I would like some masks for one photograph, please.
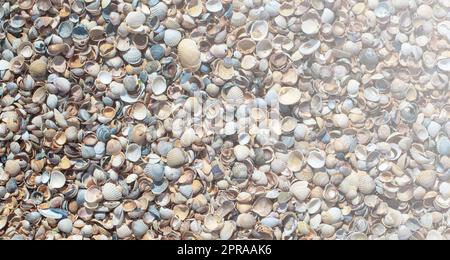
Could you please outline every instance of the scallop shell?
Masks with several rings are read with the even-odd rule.
[[[111,183],[106,183],[102,188],[102,192],[103,198],[107,201],[118,201],[122,199],[122,193],[118,186],[115,185]]]
[[[50,180],[48,186],[51,189],[57,189],[61,188],[65,185],[66,181],[66,178],[64,174],[58,171],[53,171],[50,175]]]
[[[199,69],[201,64],[200,57],[200,53],[199,49],[197,45],[194,40],[188,39],[183,39],[178,45],[178,57],[182,66],[190,71],[195,71]]]

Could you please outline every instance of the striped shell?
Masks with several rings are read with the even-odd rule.
[[[435,172],[431,170],[426,170],[428,171],[423,171],[419,173],[415,180],[417,184],[427,189],[433,187],[436,181],[436,177],[437,177]]]
[[[172,168],[179,168],[184,165],[187,161],[187,158],[185,153],[182,149],[176,148],[174,148],[168,153],[167,158],[167,165]]]
[[[137,48],[133,47],[128,51],[128,52],[123,55],[124,60],[128,63],[132,65],[135,65],[141,62],[142,58],[142,54]]]
[[[171,47],[174,47],[178,45],[182,38],[182,34],[179,31],[171,29],[167,29],[164,33],[164,40],[165,44]]]
[[[152,6],[150,12],[151,12],[150,17],[152,18],[157,17],[160,19],[158,20],[163,20],[166,16],[167,15],[168,7],[164,2],[160,2],[154,6]]]
[[[122,193],[118,186],[117,186],[114,184],[110,183],[106,183],[102,188],[102,192],[103,198],[107,201],[117,201],[122,199]]]

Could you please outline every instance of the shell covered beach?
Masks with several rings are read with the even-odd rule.
[[[449,87],[450,65],[450,0],[147,0],[0,0],[0,240],[88,240],[134,239],[159,240],[199,239],[314,240],[433,240],[450,239],[450,104]]]

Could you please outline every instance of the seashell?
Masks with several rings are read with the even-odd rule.
[[[308,187],[308,182],[304,181],[299,181],[294,183],[293,183],[290,188],[290,194],[291,194],[300,202],[302,202],[306,200],[309,196],[311,191]]]
[[[450,140],[449,138],[445,136],[440,136],[442,137],[438,137],[437,142],[437,150],[440,155],[446,156],[450,156]]]
[[[9,70],[11,67],[10,62],[9,62],[5,60],[0,60],[0,71],[2,71]]]
[[[157,76],[153,79],[152,84],[152,91],[154,95],[161,95],[166,92],[167,88],[167,84],[165,78],[161,76]]]
[[[182,66],[188,70],[193,72],[198,70],[199,69],[201,64],[200,57],[200,52],[198,47],[196,43],[191,39],[183,39],[178,45],[178,57]]]
[[[252,211],[262,217],[266,217],[267,216],[271,213],[273,206],[272,202],[270,199],[263,197],[259,197],[254,203],[252,207]]]
[[[186,153],[182,150],[178,148],[173,148],[167,155],[167,165],[172,168],[179,168],[186,164],[187,162],[187,158]]]
[[[216,13],[219,12],[223,9],[223,6],[220,0],[208,0],[207,2],[206,0],[205,7],[208,12]]]
[[[421,171],[417,176],[415,180],[416,183],[421,186],[427,189],[433,187],[436,181],[436,177],[437,177],[435,172],[431,170],[426,170],[428,171]]]
[[[261,41],[267,37],[269,29],[268,23],[265,21],[255,21],[252,25],[250,31],[250,35],[253,40],[259,42],[257,41]]]
[[[220,239],[223,240],[230,240],[236,230],[237,225],[236,224],[235,222],[231,221],[224,221],[224,223],[219,235]]]
[[[98,74],[98,79],[102,84],[109,85],[112,81],[112,73],[111,73],[107,71],[100,71]]]
[[[171,29],[167,29],[164,33],[164,43],[169,46],[172,47],[173,47],[177,46],[180,42],[182,38],[182,34],[179,31]]]
[[[308,35],[313,35],[318,33],[320,29],[321,25],[320,24],[320,19],[311,14],[305,14],[307,15],[303,15],[302,18],[301,28],[304,33]]]
[[[133,233],[137,238],[141,238],[146,234],[149,229],[149,227],[145,224],[143,220],[137,220],[132,223],[132,229]]]
[[[37,80],[45,78],[47,75],[47,63],[41,59],[32,62],[29,67],[29,72],[33,79]]]
[[[307,163],[313,168],[315,169],[319,169],[325,166],[325,156],[323,152],[316,150],[314,150],[310,152],[307,159]]]
[[[142,62],[142,54],[137,48],[133,47],[132,47],[123,55],[123,59],[128,63],[132,65],[136,65]]]
[[[136,144],[129,144],[126,151],[126,156],[127,160],[131,161],[132,162],[137,162],[141,157],[141,153],[142,149],[141,146],[140,146]]]
[[[263,59],[268,58],[271,54],[273,50],[273,46],[271,41],[268,39],[263,39],[257,43],[255,49],[256,54],[259,58]]]
[[[446,58],[448,59],[442,59],[437,61],[437,67],[441,70],[445,72],[450,72],[450,58]]]
[[[236,225],[241,228],[245,229],[249,229],[253,228],[256,224],[256,219],[252,214],[248,213],[239,214],[236,220]]]
[[[168,7],[164,2],[160,1],[158,3],[151,7],[150,13],[151,11],[150,17],[152,18],[156,17],[161,21],[165,19],[168,11]]]
[[[51,189],[57,189],[61,188],[65,185],[66,181],[66,178],[63,173],[62,173],[58,171],[53,171],[50,175],[50,183],[49,181],[48,187]]]
[[[64,233],[66,234],[70,234],[72,232],[73,228],[73,224],[71,220],[67,218],[66,218],[59,221],[57,226],[59,231]]]
[[[317,51],[320,48],[321,42],[315,39],[312,39],[302,44],[299,48],[299,52],[303,55],[307,56],[311,55]]]
[[[118,186],[115,185],[111,183],[106,183],[102,188],[102,194],[103,198],[107,201],[118,201],[122,199],[122,193]]]
[[[138,103],[133,104],[131,110],[131,117],[136,120],[140,121],[144,120],[147,116],[148,114],[148,110],[146,106],[142,103],[140,102],[136,102]]]
[[[280,104],[287,106],[293,105],[299,102],[301,97],[301,93],[298,89],[291,87],[284,87],[282,88],[281,88],[278,94],[279,96],[279,100]]]
[[[208,216],[207,214],[204,220],[204,225],[207,230],[211,232],[217,231],[223,228],[223,220],[218,216],[209,214]]]
[[[144,24],[146,20],[146,17],[144,13],[140,12],[129,12],[125,19],[126,24],[130,27],[134,29],[138,28]]]
[[[337,208],[330,208],[329,210],[322,213],[322,221],[323,223],[331,225],[336,224],[342,220],[343,218],[342,212],[341,209]]]
[[[7,160],[3,169],[6,174],[12,177],[14,177],[18,175],[21,171],[21,168],[19,160]]]

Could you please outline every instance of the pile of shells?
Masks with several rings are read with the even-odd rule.
[[[165,0],[0,0],[0,239],[165,239],[266,239],[289,240],[450,239],[450,1],[446,0]]]

